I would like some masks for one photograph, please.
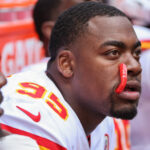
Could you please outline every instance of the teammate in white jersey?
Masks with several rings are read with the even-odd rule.
[[[119,117],[125,119],[131,119],[136,115],[138,100],[140,93],[140,78],[141,70],[139,62],[140,44],[136,36],[131,24],[126,15],[113,7],[94,2],[88,2],[79,4],[63,13],[57,21],[52,32],[50,44],[50,49],[51,57],[46,72],[32,72],[22,73],[10,77],[8,86],[3,89],[5,100],[2,107],[8,108],[5,115],[1,120],[4,128],[12,132],[25,134],[37,140],[41,148],[45,147],[48,149],[83,149],[88,150],[90,148],[87,141],[87,136],[101,123],[107,119],[106,116]],[[120,63],[124,63],[127,67],[128,77],[127,85],[124,91],[118,94],[114,91],[120,82],[119,67]],[[106,150],[110,148],[111,137],[105,133],[105,140],[102,140],[102,149]],[[113,128],[110,124],[110,131],[108,128],[108,134],[111,134]]]

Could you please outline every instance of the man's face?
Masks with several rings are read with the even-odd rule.
[[[86,33],[81,37],[77,40],[73,47],[73,52],[75,56],[76,62],[76,66],[74,71],[74,75],[72,87],[74,88],[74,93],[77,97],[76,98],[82,107],[88,108],[92,112],[103,115],[107,115],[124,119],[132,119],[136,114],[138,101],[140,94],[141,69],[139,61],[139,56],[141,48],[139,42],[137,38],[130,22],[124,17],[101,17],[97,16],[88,21],[88,29]],[[115,93],[115,90],[118,86],[120,82],[119,64],[123,63],[127,66],[128,76],[127,86],[124,92],[119,95]]]

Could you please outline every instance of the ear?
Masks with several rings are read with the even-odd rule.
[[[71,51],[67,50],[61,50],[58,55],[57,58],[57,66],[59,71],[65,78],[69,78],[73,76],[74,66],[74,57]]]
[[[55,22],[53,21],[47,21],[43,23],[41,29],[42,32],[45,38],[46,37],[49,41],[50,37],[51,34],[52,30],[52,29],[54,26]]]

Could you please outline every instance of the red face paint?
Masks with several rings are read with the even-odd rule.
[[[119,94],[120,93],[123,91],[126,85],[127,79],[127,69],[125,64],[120,64],[119,68],[120,70],[120,76],[121,82],[117,88],[116,88],[115,92]]]

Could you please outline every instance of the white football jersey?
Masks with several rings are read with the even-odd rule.
[[[36,140],[39,145],[41,149],[46,150],[90,150],[88,149],[97,150],[113,150],[112,146],[114,142],[114,128],[113,119],[107,116],[103,121],[93,132],[91,136],[91,146],[89,146],[88,140],[86,135],[80,122],[76,114],[64,99],[60,92],[53,82],[46,76],[45,72],[33,71],[29,71],[20,73],[19,73],[8,78],[8,82],[6,86],[2,88],[2,90],[4,97],[4,102],[1,104],[5,111],[5,114],[1,117],[0,121],[2,124],[2,128],[13,133],[25,135],[30,137]]]
[[[66,102],[61,94],[53,82],[46,76],[45,72],[41,73],[37,73],[28,71],[30,72],[25,72],[14,75],[8,78],[8,83],[2,90],[4,96],[4,100],[2,106],[5,111],[4,115],[1,118],[2,128],[7,130],[13,133],[26,135],[36,140],[39,145],[41,149],[56,150],[89,150],[89,146],[88,141],[82,126],[78,118],[75,113],[72,109]]]

